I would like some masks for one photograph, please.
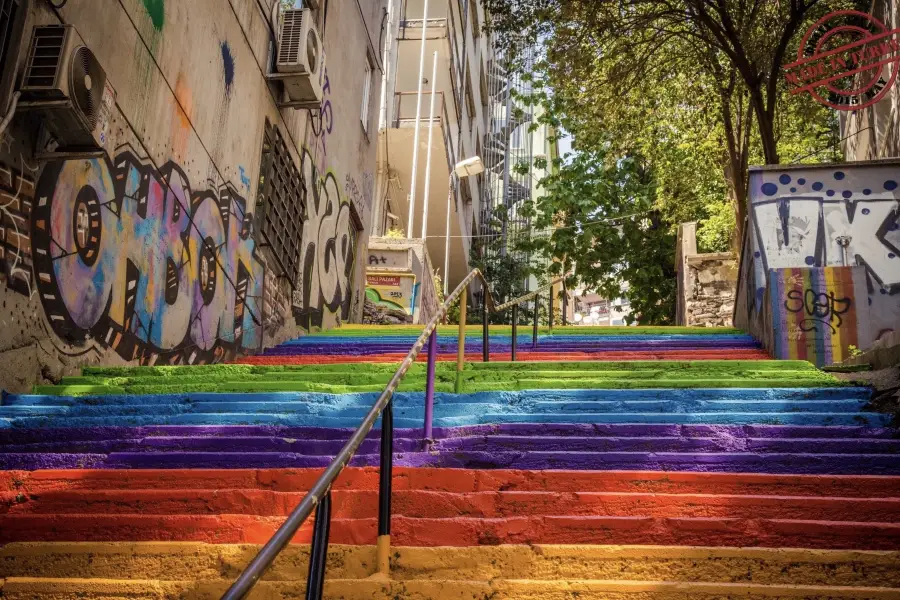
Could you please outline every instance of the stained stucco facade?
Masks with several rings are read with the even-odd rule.
[[[320,1],[314,14],[326,53],[322,105],[316,109],[283,108],[282,84],[269,80],[279,27],[273,0],[102,0],[70,3],[55,11],[46,2],[19,0],[21,41],[3,57],[5,71],[20,75],[34,25],[70,24],[98,60],[115,92],[99,153],[39,157],[47,148],[36,112],[15,111],[0,146],[2,225],[0,229],[0,388],[22,390],[41,380],[54,380],[84,363],[124,361],[149,364],[217,362],[238,354],[251,353],[303,331],[361,319],[364,292],[366,245],[372,219],[377,127],[385,1]],[[274,200],[267,179],[288,188],[276,219],[267,213]],[[266,218],[281,223],[265,237],[262,224]],[[295,244],[278,243],[282,233]]]

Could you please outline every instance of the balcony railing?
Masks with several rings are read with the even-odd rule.
[[[394,96],[393,116],[394,114],[393,128],[415,127],[417,102],[417,92],[396,92]],[[456,157],[451,143],[450,128],[453,124],[449,117],[443,91],[437,91],[434,125],[440,127],[446,150],[448,166],[451,170],[456,163]],[[421,110],[421,124],[427,127],[431,124],[430,117],[431,96],[433,92],[423,92]]]
[[[449,21],[445,18],[428,18],[425,24],[425,35],[426,39],[437,39],[450,37]],[[408,19],[400,22],[399,33],[398,39],[403,40],[422,40],[423,19],[419,18],[417,19]]]

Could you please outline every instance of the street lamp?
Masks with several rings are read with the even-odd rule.
[[[449,266],[450,228],[450,208],[453,201],[453,180],[451,176],[448,193],[448,200],[446,214],[445,255],[444,271],[443,275],[444,293],[445,297],[449,292]],[[480,174],[484,171],[484,165],[482,159],[478,156],[474,156],[457,163],[453,172],[456,175],[458,182],[467,177]]]

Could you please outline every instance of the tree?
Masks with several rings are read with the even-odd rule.
[[[536,232],[530,239],[519,241],[520,249],[552,260],[549,269],[550,278],[570,273],[566,281],[569,291],[582,286],[607,298],[625,297],[630,300],[633,313],[627,320],[664,325],[675,323],[675,275],[674,266],[675,238],[669,226],[653,208],[657,185],[640,156],[617,156],[606,150],[582,151],[556,163],[557,169],[540,182],[544,194],[524,207],[521,213],[531,218]]]
[[[780,73],[805,26],[831,9],[854,7],[861,2],[837,0],[485,0],[494,17],[495,31],[511,46],[523,36],[547,41],[549,79],[570,117],[584,112],[595,128],[607,133],[622,113],[628,113],[633,101],[645,112],[654,106],[644,98],[659,99],[655,85],[680,92],[668,100],[678,106],[698,106],[716,114],[722,150],[715,164],[722,165],[735,211],[738,236],[746,213],[747,169],[756,146],[765,164],[777,164],[781,157],[779,146],[779,116],[787,104]]]

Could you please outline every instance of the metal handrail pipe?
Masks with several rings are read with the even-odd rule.
[[[447,299],[432,318],[396,371],[386,387],[354,433],[281,526],[259,552],[223,596],[222,600],[241,600],[247,595],[290,541],[329,490],[335,480],[354,455],[371,430],[407,372],[433,331],[443,319],[446,313],[473,280],[480,279],[487,291],[487,282],[479,270],[473,269]],[[493,310],[494,303],[489,292],[484,295]]]

